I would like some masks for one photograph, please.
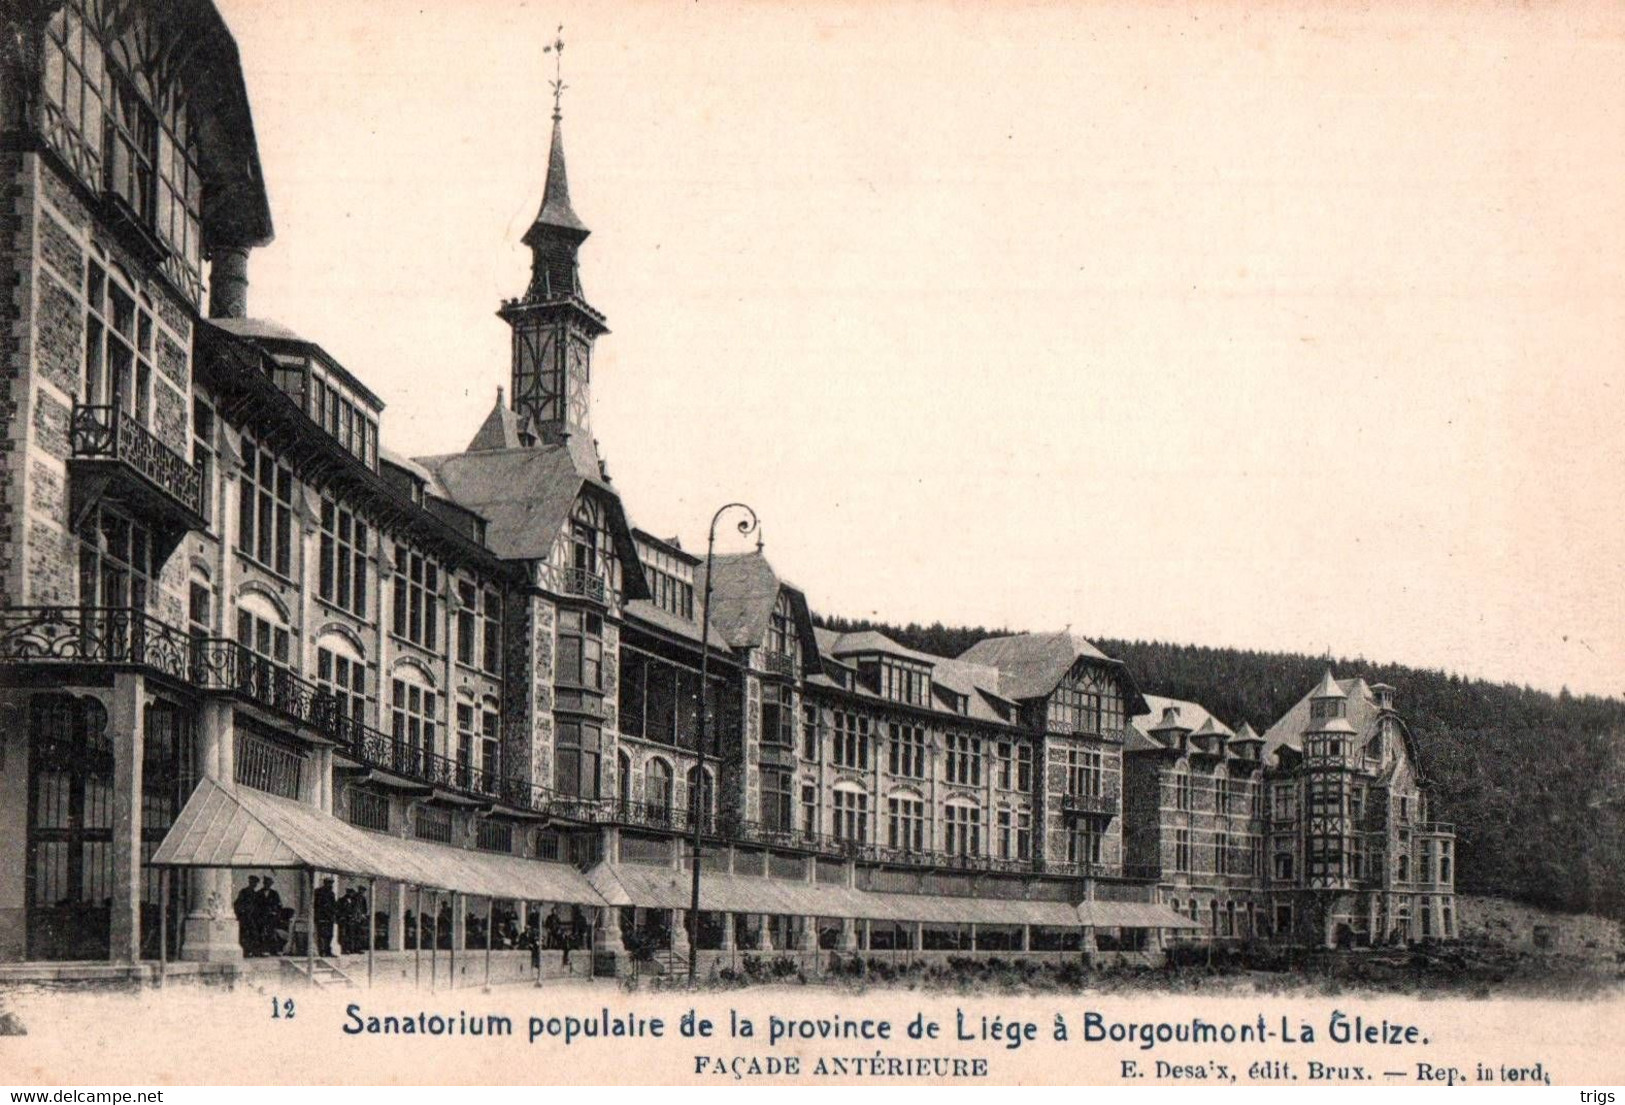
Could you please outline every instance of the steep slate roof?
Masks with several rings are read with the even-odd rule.
[[[711,624],[733,647],[754,647],[762,645],[781,582],[762,552],[749,553],[714,555],[712,559],[710,611]],[[705,567],[701,566],[696,572],[695,588],[698,595],[704,596],[706,583]]]
[[[1163,747],[1150,733],[1160,726],[1166,710],[1172,708],[1176,710],[1176,717],[1180,725],[1194,732],[1211,723],[1219,732],[1229,736],[1233,731],[1213,716],[1205,707],[1193,702],[1155,695],[1143,695],[1147,710],[1132,718],[1125,749],[1130,752],[1157,750]]]
[[[502,390],[498,389],[497,397],[492,410],[464,451],[479,452],[498,449],[515,449],[523,447],[520,416],[506,404]]]
[[[1266,762],[1283,746],[1301,752],[1303,733],[1313,728],[1310,716],[1311,702],[1315,697],[1328,697],[1327,680],[1323,679],[1321,684],[1304,696],[1263,734],[1264,744],[1263,755]],[[1361,677],[1332,681],[1331,689],[1338,695],[1347,696],[1347,719],[1353,730],[1363,736],[1369,736],[1374,730],[1380,713],[1368,686]]]
[[[1080,656],[1113,662],[1087,640],[1063,631],[1051,634],[1032,633],[990,638],[977,643],[960,655],[960,659],[996,668],[1000,673],[1000,693],[1015,700],[1047,696],[1067,673]]]
[[[562,134],[562,121],[556,113],[554,118],[543,202],[533,223],[546,227],[556,227],[586,235],[588,229],[573,210],[570,199]]]
[[[417,463],[432,475],[449,500],[487,519],[486,544],[502,559],[546,560],[567,522],[574,503],[584,487],[598,488],[607,500],[611,525],[618,539],[628,597],[646,597],[641,570],[629,527],[616,495],[601,479],[595,448],[583,435],[572,435],[565,444],[513,449],[499,449],[415,458]]]

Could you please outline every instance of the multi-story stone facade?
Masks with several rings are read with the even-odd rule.
[[[328,925],[318,874],[365,898],[360,929],[374,954],[589,942],[597,965],[700,949],[1071,952],[1154,958],[1169,934],[1361,940],[1453,934],[1450,831],[1426,821],[1413,748],[1384,688],[1330,681],[1260,739],[1187,704],[1143,695],[1122,665],[1070,633],[1001,636],[951,659],[910,650],[880,634],[817,629],[805,594],[778,576],[762,551],[705,559],[635,526],[590,437],[591,359],[608,321],[584,296],[578,256],[590,233],[572,207],[557,111],[527,288],[496,311],[513,332],[510,383],[461,453],[407,459],[384,448],[385,401],[312,339],[248,314],[248,256],[272,231],[235,44],[207,2],[106,9],[96,0],[35,7],[3,74],[4,397],[7,447],[0,456],[0,960],[226,961],[312,949]],[[268,937],[260,920],[249,880],[272,876],[283,899]],[[700,915],[688,917],[694,863],[701,868]],[[153,48],[186,33],[188,50]]]

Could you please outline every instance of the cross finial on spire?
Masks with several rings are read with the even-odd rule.
[[[563,25],[560,24],[557,31],[555,42],[544,47],[543,53],[552,53],[555,57],[555,77],[550,83],[553,90],[554,100],[554,110],[552,118],[557,122],[562,118],[561,105],[562,93],[567,87],[562,80],[562,54],[565,44],[562,37]]]

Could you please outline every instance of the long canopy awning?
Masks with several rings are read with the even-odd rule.
[[[1125,902],[1092,900],[1079,903],[1076,910],[1080,923],[1087,926],[1109,928],[1199,929],[1204,927],[1198,922],[1183,916],[1164,904],[1144,902]]]
[[[691,884],[688,871],[662,866],[600,862],[586,875],[569,865],[463,849],[361,830],[312,806],[245,787],[229,789],[207,776],[201,781],[148,863],[153,867],[283,869],[320,871],[494,898],[682,910],[690,906]],[[1196,929],[1202,926],[1161,904],[1140,902],[1025,900],[870,892],[846,885],[705,871],[701,879],[701,909],[715,912],[776,914],[926,924],[1027,925],[1069,927]]]
[[[469,850],[364,831],[311,806],[246,787],[228,789],[205,776],[148,862],[153,867],[307,869],[395,882],[486,897],[601,905],[603,900],[574,866]]]
[[[1064,901],[1000,899],[871,892],[836,884],[702,871],[700,906],[705,911],[778,914],[932,924],[1032,925],[1073,928],[1085,925],[1118,928],[1200,928],[1198,924],[1157,903],[1087,902],[1076,904]],[[593,887],[608,905],[687,910],[691,902],[690,872],[675,868],[606,862],[598,863],[587,875]]]

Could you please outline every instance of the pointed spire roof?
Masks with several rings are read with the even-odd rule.
[[[1347,695],[1334,678],[1330,666],[1325,672],[1321,682],[1310,697],[1317,699],[1326,699],[1331,698],[1346,699]]]
[[[549,229],[563,231],[580,241],[591,233],[573,210],[570,200],[562,132],[562,116],[555,111],[543,201],[526,239],[527,243],[540,231]]]
[[[535,436],[518,414],[505,404],[503,390],[499,388],[494,406],[464,452],[478,452],[492,450],[521,448],[535,441]]]
[[[1232,744],[1262,744],[1263,740],[1248,722],[1243,721],[1236,731]]]

